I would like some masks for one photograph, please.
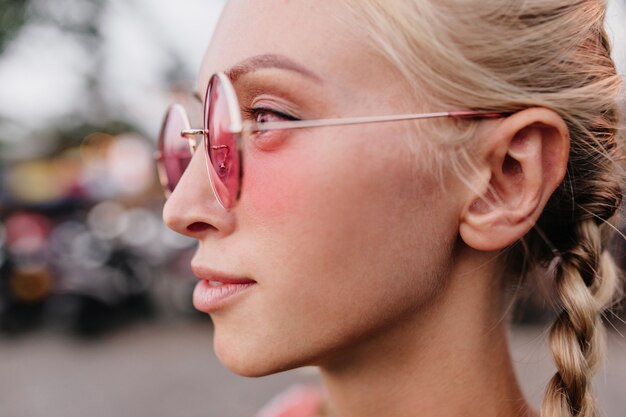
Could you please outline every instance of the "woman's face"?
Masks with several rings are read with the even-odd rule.
[[[254,284],[216,308],[208,308],[203,299],[207,283],[202,281],[194,296],[194,306],[210,313],[215,324],[214,347],[219,359],[234,372],[255,377],[303,365],[328,364],[358,345],[419,316],[443,284],[456,240],[461,202],[454,177],[444,174],[445,192],[423,157],[428,138],[407,130],[407,123],[385,123],[270,132],[243,141],[244,174],[239,202],[231,211],[224,211],[213,196],[201,151],[197,152],[179,184],[167,202],[163,215],[170,228],[198,239],[199,246],[191,264],[206,279],[206,269],[254,280]],[[198,92],[203,94],[211,74],[245,62],[250,65],[233,82],[242,108],[265,108],[303,119],[394,114],[427,110],[427,103],[407,108],[408,89],[395,70],[363,43],[347,23],[348,14],[337,1],[229,1],[207,52],[200,75]],[[262,119],[283,120],[280,114],[260,113]],[[244,111],[244,119],[257,117]]]

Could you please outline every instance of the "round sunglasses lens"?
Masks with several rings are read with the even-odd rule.
[[[215,75],[211,81],[209,93],[209,107],[205,121],[208,131],[205,144],[209,158],[208,168],[212,186],[215,194],[224,208],[231,208],[239,191],[240,157],[237,145],[237,135],[232,132],[233,116],[229,110],[229,96],[225,84]]]
[[[159,139],[159,172],[161,181],[167,192],[172,192],[176,186],[190,162],[192,157],[192,153],[189,144],[189,140],[181,135],[181,131],[190,128],[189,123],[184,110],[180,105],[173,105],[168,110],[161,131]]]

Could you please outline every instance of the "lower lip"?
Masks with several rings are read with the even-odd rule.
[[[198,310],[206,313],[210,313],[231,304],[254,285],[254,283],[238,284],[224,284],[217,286],[213,286],[206,280],[201,280],[196,285],[193,294],[193,305]]]

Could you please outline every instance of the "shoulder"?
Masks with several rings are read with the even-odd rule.
[[[320,387],[308,385],[296,385],[291,387],[277,396],[255,415],[255,417],[318,417],[323,403],[323,395]]]

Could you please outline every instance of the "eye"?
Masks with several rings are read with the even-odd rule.
[[[265,123],[281,121],[288,121],[299,120],[299,119],[286,113],[273,109],[265,107],[255,107],[241,110],[245,116],[256,121],[258,123]]]
[[[254,121],[259,124],[277,122],[301,120],[284,112],[268,107],[256,106],[258,107],[242,107],[242,113],[245,119]],[[265,151],[273,150],[282,145],[289,135],[287,130],[275,130],[267,131],[259,130],[254,132],[250,136],[250,143],[258,149]]]
[[[256,109],[255,112],[255,119],[257,123],[266,123],[271,122],[280,121],[282,120],[281,116],[275,113],[276,112],[269,111],[265,109]]]

